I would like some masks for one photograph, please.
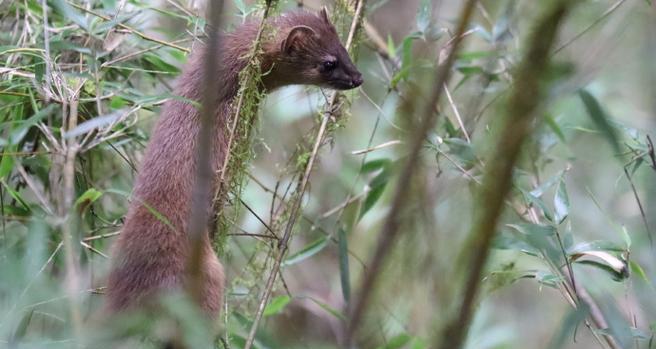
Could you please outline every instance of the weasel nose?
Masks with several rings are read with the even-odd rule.
[[[363,79],[361,74],[359,73],[353,77],[351,81],[351,84],[353,88],[360,86],[363,82]]]

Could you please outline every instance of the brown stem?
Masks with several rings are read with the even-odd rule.
[[[369,296],[380,273],[385,258],[399,233],[401,211],[408,198],[409,192],[406,185],[399,183],[397,185],[389,213],[385,220],[375,252],[368,265],[369,269],[365,274],[360,286],[358,295],[353,301],[347,324],[346,345],[350,347],[353,343],[353,339],[369,301]],[[419,161],[419,155],[429,130],[433,129],[437,116],[435,112],[435,107],[439,102],[443,90],[442,86],[447,82],[451,72],[451,67],[455,59],[457,49],[462,40],[477,0],[468,0],[463,6],[454,41],[450,43],[450,52],[445,61],[438,69],[430,96],[421,116],[421,120],[409,139],[410,145],[410,153],[399,177],[404,181],[412,177]]]
[[[215,72],[220,58],[213,54],[207,54],[204,58],[204,63],[203,100],[200,120],[201,124],[196,145],[197,169],[192,195],[192,202],[189,225],[189,236],[191,243],[191,248],[187,266],[189,278],[188,291],[193,299],[200,305],[202,298],[203,275],[201,268],[203,242],[206,238],[209,217],[211,184],[213,174],[210,162],[210,149],[214,149],[211,145],[213,141],[212,132],[215,128],[215,117],[218,106],[218,100],[219,82],[214,75],[206,72]],[[210,1],[207,18],[209,24],[207,28],[209,36],[207,44],[207,52],[221,54],[218,49],[220,37],[219,32],[223,0]]]
[[[535,121],[535,111],[541,102],[541,79],[548,66],[550,50],[556,38],[557,30],[565,15],[569,6],[569,1],[559,0],[539,22],[528,41],[530,46],[516,74],[514,89],[509,98],[506,112],[498,122],[493,144],[488,148],[493,150],[489,155],[483,178],[483,182],[476,195],[473,224],[468,239],[461,253],[459,274],[465,275],[465,280],[463,294],[459,304],[437,340],[435,347],[445,349],[461,348],[466,338],[473,314],[473,308],[481,283],[481,275],[489,254],[490,246],[503,205],[512,183],[512,171],[521,149],[521,145],[532,129]]]

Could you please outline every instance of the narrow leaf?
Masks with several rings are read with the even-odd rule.
[[[346,304],[350,304],[350,295],[351,291],[350,282],[350,275],[348,255],[348,242],[347,238],[346,231],[340,227],[338,231],[338,245],[339,257],[340,277],[342,292]]]
[[[400,349],[402,348],[412,340],[412,337],[405,333],[402,333],[390,339],[386,345],[378,347],[378,349]]]
[[[87,18],[78,11],[73,7],[65,0],[54,0],[53,3],[55,8],[64,18],[69,19],[86,31],[89,31],[89,28]]]
[[[79,211],[84,211],[88,207],[94,202],[101,197],[103,193],[99,191],[94,188],[91,188],[84,192],[76,201],[75,204]]]
[[[291,300],[291,296],[283,295],[273,298],[265,308],[263,314],[265,316],[269,316],[274,315],[280,313]]]
[[[288,257],[281,265],[284,266],[289,266],[300,262],[315,255],[325,248],[328,242],[328,236],[324,236],[311,243],[305,247],[300,251]]]
[[[591,94],[583,89],[579,91],[579,95],[586,109],[588,114],[598,129],[603,133],[614,148],[615,152],[620,153],[620,147],[618,137],[615,129],[611,123],[608,116],[601,106],[597,99]]]
[[[567,218],[569,214],[569,209],[570,205],[568,196],[566,186],[562,178],[558,185],[554,199],[554,217],[555,223],[559,224],[563,222]]]

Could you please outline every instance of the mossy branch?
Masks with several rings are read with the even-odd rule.
[[[245,68],[239,74],[240,86],[228,135],[228,140],[225,159],[219,172],[218,186],[213,199],[213,211],[214,215],[212,227],[220,234],[215,234],[214,243],[219,253],[223,248],[222,241],[228,228],[231,225],[226,206],[229,200],[229,193],[239,197],[247,172],[246,167],[253,155],[252,136],[252,131],[256,124],[256,118],[260,103],[263,99],[265,94],[261,91],[261,63],[259,59],[261,51],[261,46],[263,35],[267,26],[266,21],[271,11],[275,7],[276,1],[266,1],[266,3],[257,34],[247,58],[248,62]],[[232,216],[238,215],[238,205],[234,205],[235,211]]]
[[[316,136],[312,150],[309,157],[302,162],[300,172],[304,174],[299,177],[294,196],[287,211],[280,217],[287,220],[283,235],[279,242],[272,268],[269,275],[258,307],[257,312],[244,349],[250,349],[253,343],[258,326],[273,289],[283,259],[288,249],[288,244],[292,236],[293,231],[297,219],[300,215],[300,208],[305,191],[320,148],[324,141],[329,129],[329,121],[335,119],[339,109],[339,93],[335,92],[331,96],[322,117],[322,121]],[[354,40],[358,33],[361,26],[366,0],[359,0],[356,5],[347,40],[344,46],[348,51],[353,46]]]

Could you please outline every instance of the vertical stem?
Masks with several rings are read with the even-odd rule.
[[[436,348],[447,349],[462,348],[473,316],[473,308],[481,282],[481,275],[490,250],[490,246],[503,205],[506,196],[512,184],[512,171],[520,152],[522,143],[532,130],[535,119],[534,113],[541,101],[541,79],[548,66],[550,50],[556,38],[557,30],[565,15],[569,6],[569,0],[559,0],[538,23],[528,41],[529,47],[517,72],[513,91],[509,98],[506,112],[497,124],[493,141],[484,174],[483,181],[476,194],[473,224],[466,243],[461,253],[458,274],[465,275],[463,295],[451,317],[437,339]]]
[[[74,242],[78,240],[76,232],[78,220],[73,205],[75,198],[75,163],[78,150],[78,146],[76,137],[71,137],[63,141],[64,145],[63,153],[55,156],[63,156],[62,173],[63,184],[61,193],[58,216],[62,225],[63,243],[65,258],[67,289],[72,323],[75,336],[78,341],[81,337],[82,319],[79,304],[80,289],[79,272],[77,264],[79,260],[77,244]],[[78,93],[76,92],[70,98],[68,112],[68,117],[66,121],[65,130],[71,130],[77,126],[78,110]]]
[[[207,17],[209,36],[204,58],[204,71],[202,109],[200,117],[200,125],[196,147],[196,179],[193,186],[189,227],[189,234],[191,245],[187,268],[189,278],[188,291],[193,299],[200,305],[202,297],[203,274],[201,266],[203,255],[203,243],[206,238],[210,209],[211,199],[210,195],[211,181],[213,175],[210,162],[210,151],[212,147],[216,113],[218,106],[218,92],[220,83],[213,72],[217,71],[218,64],[221,60],[219,46],[220,35],[219,31],[223,0],[214,0],[209,2]]]
[[[357,297],[353,301],[347,322],[346,347],[353,346],[354,337],[369,303],[369,296],[381,271],[382,265],[399,232],[401,212],[410,192],[404,182],[397,185],[389,213],[385,220],[375,252],[368,265],[369,267],[361,283]],[[399,177],[403,181],[409,180],[413,175],[419,161],[419,154],[423,145],[428,132],[433,129],[437,116],[435,109],[439,102],[444,85],[448,80],[458,47],[462,39],[476,4],[477,0],[468,0],[463,6],[455,36],[451,44],[451,48],[446,60],[437,70],[430,97],[421,115],[421,120],[409,139],[410,145],[410,152]]]

